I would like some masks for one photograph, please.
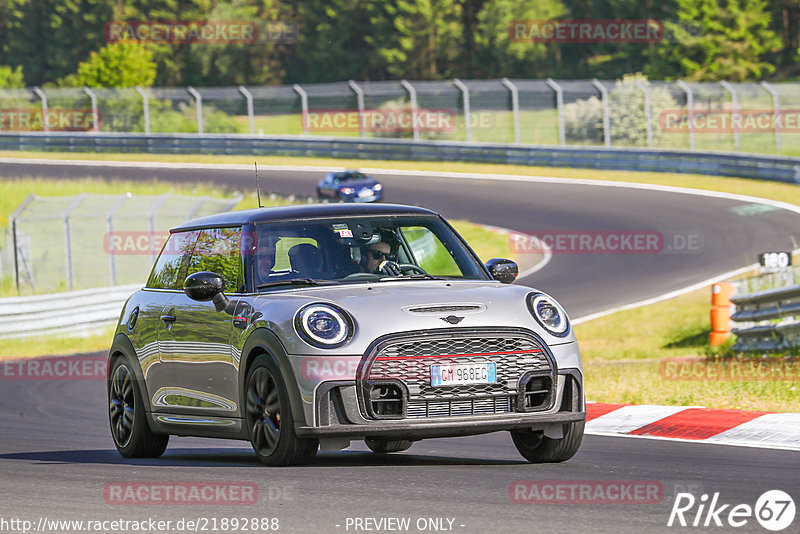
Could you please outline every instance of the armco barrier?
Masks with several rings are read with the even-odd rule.
[[[118,319],[124,303],[130,295],[141,287],[141,285],[127,285],[24,297],[0,298],[0,338],[21,338],[48,334],[63,333],[77,334],[90,332],[94,329],[112,324]]]
[[[732,297],[731,301],[736,306],[736,312],[730,317],[733,321],[744,324],[731,330],[737,337],[734,350],[749,352],[756,351],[794,351],[800,349],[800,321],[796,320],[800,313],[800,284],[786,287],[766,290]],[[768,322],[776,320],[779,322]]]
[[[402,139],[367,139],[300,136],[255,136],[236,134],[176,134],[31,132],[27,133],[0,133],[0,150],[56,151],[65,152],[108,152],[161,153],[306,156],[361,159],[429,161],[452,161],[636,171],[689,173],[749,178],[800,184],[800,158],[766,155],[657,149],[568,146],[516,145],[438,141],[418,141]]]

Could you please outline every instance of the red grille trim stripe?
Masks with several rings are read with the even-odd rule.
[[[539,353],[543,352],[539,349],[531,349],[529,350],[516,351],[496,352],[479,353],[457,354],[435,355],[407,356],[381,356],[376,358],[375,361],[384,360],[411,359],[438,358],[470,357],[475,356],[484,356],[501,355],[518,354]]]

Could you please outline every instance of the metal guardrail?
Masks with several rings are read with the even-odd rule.
[[[142,287],[138,284],[32,296],[4,298],[0,299],[0,338],[21,338],[60,333],[78,334],[91,332],[97,328],[113,324],[119,317],[123,304],[132,293]]]
[[[731,331],[738,337],[733,350],[749,352],[758,351],[774,352],[779,351],[796,351],[800,346],[800,284],[779,288],[766,290],[732,297],[731,301],[735,306],[735,311],[730,318],[739,325]]]
[[[749,154],[632,148],[522,145],[441,141],[418,141],[402,139],[369,139],[296,136],[252,136],[237,134],[178,134],[31,132],[27,133],[0,133],[0,150],[60,151],[73,152],[110,152],[260,155],[271,155],[426,161],[452,161],[653,172],[674,172],[749,178],[800,184],[800,158]]]

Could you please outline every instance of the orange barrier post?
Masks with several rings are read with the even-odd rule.
[[[731,325],[730,317],[732,304],[730,299],[733,294],[733,285],[729,282],[721,282],[712,285],[711,329],[710,338],[710,345],[717,346],[724,344],[726,340],[730,337]]]

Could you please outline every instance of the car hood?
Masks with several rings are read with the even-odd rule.
[[[262,314],[260,324],[272,329],[287,343],[287,350],[294,354],[363,354],[374,340],[387,334],[444,328],[517,327],[534,331],[549,345],[568,343],[575,341],[573,332],[563,337],[556,337],[544,330],[532,316],[527,306],[525,297],[536,289],[519,285],[507,285],[491,281],[451,281],[427,280],[368,283],[295,289],[260,295],[254,301],[255,311]],[[338,349],[317,349],[304,342],[295,332],[294,319],[297,310],[310,303],[324,303],[335,304],[349,313],[355,322],[355,332],[350,342]],[[461,319],[455,324],[445,320],[451,316]]]

